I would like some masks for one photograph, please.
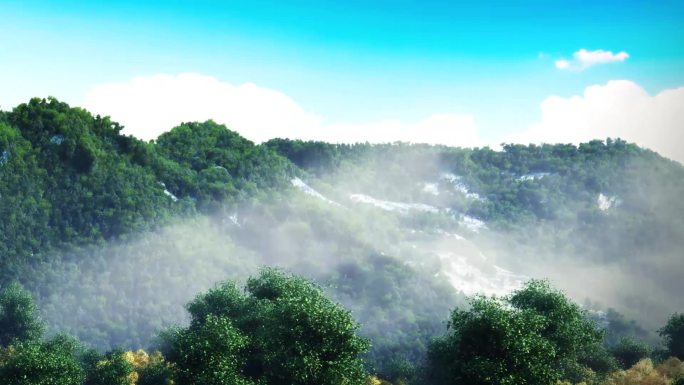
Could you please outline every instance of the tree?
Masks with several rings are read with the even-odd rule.
[[[171,351],[168,359],[177,366],[176,377],[180,384],[195,385],[211,384],[222,385],[246,385],[254,383],[241,373],[245,362],[244,358],[247,353],[248,339],[235,328],[229,318],[210,314],[200,322],[193,322],[189,328],[174,331],[172,335]]]
[[[598,328],[595,322],[589,320],[586,313],[575,303],[569,300],[562,292],[552,289],[546,280],[530,280],[523,289],[517,291],[507,300],[515,309],[529,310],[541,315],[545,318],[546,322],[541,332],[543,337],[550,341],[553,345],[563,379],[569,379],[579,383],[587,368],[605,375],[615,368],[615,363],[600,345],[603,338],[604,332]]]
[[[435,384],[505,385],[510,384],[550,384],[569,377],[589,376],[590,370],[582,361],[583,355],[600,341],[601,334],[594,324],[586,320],[582,311],[561,293],[551,289],[546,282],[532,280],[523,288],[507,298],[474,297],[468,310],[454,309],[448,325],[448,333],[430,346],[426,376]],[[575,381],[583,378],[569,378]]]
[[[509,310],[503,301],[482,297],[477,297],[471,300],[471,307],[468,311],[455,309],[448,324],[449,333],[430,346],[428,355],[429,365],[427,373],[428,379],[435,384],[468,384],[472,385],[497,384],[539,384],[550,383],[560,379],[560,374],[549,358],[554,357],[555,353],[553,345],[541,335],[546,322],[542,316],[530,311]]]
[[[288,276],[277,270],[265,269],[256,277],[249,278],[244,294],[232,283],[226,283],[197,298],[187,306],[192,318],[189,328],[168,332],[166,339],[169,346],[168,360],[176,366],[179,381],[185,383],[245,384],[258,383],[300,385],[317,384],[365,384],[366,375],[360,356],[368,347],[367,342],[356,336],[357,325],[348,312],[329,300],[316,286],[301,278]]]
[[[37,311],[36,307],[30,294],[26,291],[17,283],[13,283],[4,288],[0,292],[0,346],[6,346],[16,342],[36,340],[41,337],[43,330],[43,326],[36,315]]]
[[[684,314],[674,313],[669,319],[666,325],[659,330],[659,335],[663,338],[670,355],[684,360]]]
[[[626,369],[631,367],[644,358],[648,358],[652,354],[652,349],[644,343],[628,338],[623,338],[618,344],[610,348],[610,352],[616,359],[622,368]]]
[[[24,341],[5,349],[1,352],[0,367],[0,383],[7,385],[81,385],[85,378],[84,371],[76,360],[75,355],[77,344],[73,339],[62,336],[58,336],[46,342]]]
[[[382,373],[384,379],[385,378],[393,384],[398,385],[402,385],[410,383],[415,379],[416,373],[416,369],[415,364],[405,359],[394,359],[385,367]]]
[[[136,385],[168,385],[172,383],[171,380],[173,374],[171,369],[167,363],[163,361],[155,361],[157,362],[152,362],[148,365],[138,370],[138,380]]]
[[[123,351],[116,349],[103,356],[94,351],[89,351],[84,358],[84,364],[87,374],[85,381],[85,385],[129,385],[133,383],[132,378],[134,373],[132,364],[125,359]]]

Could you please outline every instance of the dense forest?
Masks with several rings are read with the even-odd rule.
[[[0,384],[447,384],[666,384],[684,382],[684,323],[682,289],[684,234],[684,166],[617,138],[580,144],[502,145],[501,150],[404,144],[337,144],[281,139],[255,144],[216,122],[183,122],[149,143],[121,134],[121,124],[53,99],[34,99],[0,115]]]

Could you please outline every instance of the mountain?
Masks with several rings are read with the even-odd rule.
[[[163,327],[187,322],[181,307],[197,294],[226,279],[244,280],[263,266],[278,266],[314,280],[361,323],[361,333],[373,342],[367,362],[382,370],[404,360],[415,361],[424,357],[430,339],[444,332],[449,310],[465,304],[465,296],[479,293],[505,295],[529,279],[546,277],[592,311],[612,333],[654,339],[652,332],[673,312],[684,307],[681,282],[684,223],[684,166],[619,139],[598,140],[578,145],[503,145],[500,151],[484,148],[469,149],[399,143],[346,145],[278,139],[257,145],[213,121],[182,123],[149,143],[121,134],[122,125],[51,98],[34,99],[0,115],[0,286],[17,280],[33,293],[51,332],[66,332],[99,349],[148,347]]]

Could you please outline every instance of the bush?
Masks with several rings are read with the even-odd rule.
[[[615,346],[610,348],[610,351],[623,369],[629,368],[644,358],[648,358],[652,353],[652,349],[644,343],[633,340],[633,339],[624,338]]]

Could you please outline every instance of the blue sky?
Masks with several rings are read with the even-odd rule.
[[[439,113],[474,117],[480,139],[487,144],[525,130],[543,120],[539,108],[552,94],[565,98],[584,95],[588,87],[626,79],[654,97],[663,90],[679,89],[684,83],[684,1],[414,1],[119,1],[115,4],[93,1],[9,1],[0,2],[0,106],[5,110],[33,96],[53,95],[80,106],[96,85],[127,82],[136,77],[198,73],[236,86],[247,83],[283,93],[308,113],[320,119],[319,125],[362,125],[390,119],[410,125]],[[590,65],[576,64],[564,71],[554,64],[562,59],[571,61],[578,50],[625,52],[628,59]],[[114,117],[128,125],[126,111]],[[93,103],[104,109],[115,100]]]

